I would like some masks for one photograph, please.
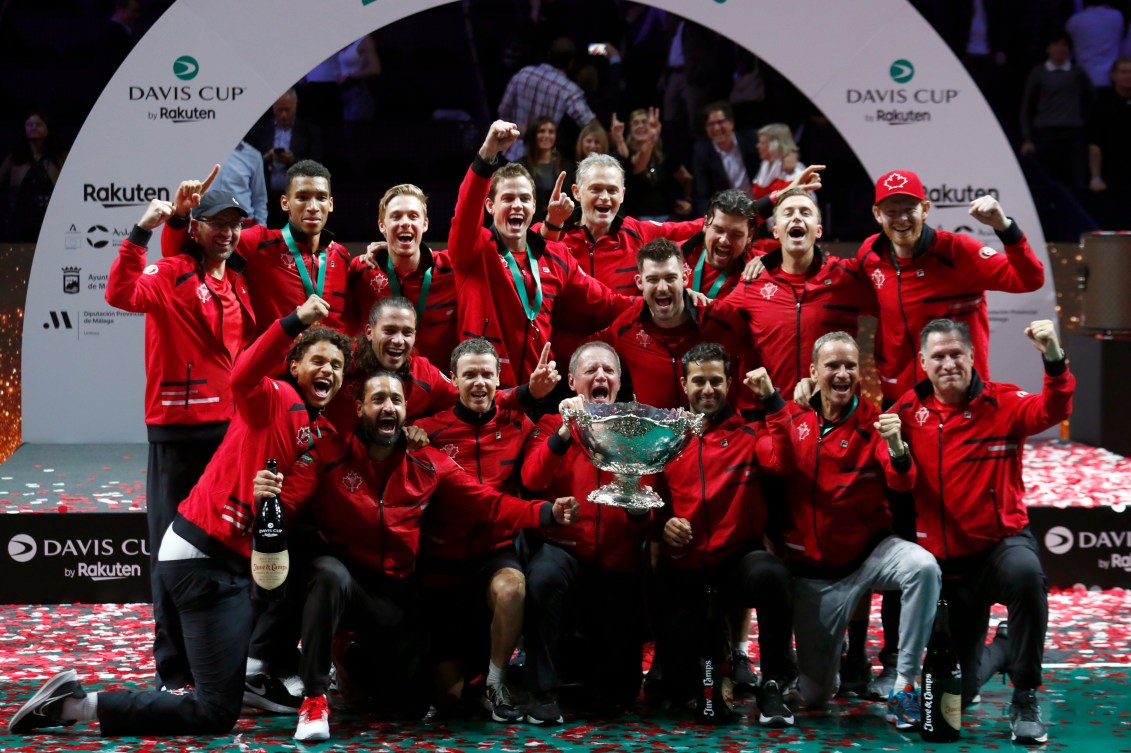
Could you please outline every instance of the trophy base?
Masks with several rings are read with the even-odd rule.
[[[665,504],[660,497],[650,486],[633,484],[621,484],[614,482],[597,489],[590,493],[587,498],[590,502],[623,508],[628,512],[642,512],[652,509],[661,507]]]

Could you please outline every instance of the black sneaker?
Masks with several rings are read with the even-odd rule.
[[[66,698],[83,699],[87,694],[81,689],[75,670],[67,670],[57,674],[45,683],[12,717],[9,724],[9,733],[15,735],[29,734],[40,728],[60,726],[70,726],[76,723],[76,719],[63,719],[62,714],[63,704]]]
[[[837,695],[850,697],[865,698],[869,696],[869,686],[873,679],[871,665],[865,656],[850,657],[846,654],[842,659],[840,671],[840,683]]]
[[[561,724],[565,721],[555,695],[545,695],[537,698],[528,706],[525,717],[528,723],[536,725],[552,725]]]
[[[243,705],[249,707],[280,714],[297,714],[303,702],[303,697],[291,693],[280,679],[262,673],[258,673],[245,677],[245,689],[243,695]]]
[[[1035,690],[1022,691],[1018,690],[1014,692],[1010,710],[1011,740],[1022,744],[1045,743],[1048,739],[1047,730],[1042,720]]]
[[[736,694],[745,694],[757,692],[758,687],[757,677],[753,669],[748,655],[740,651],[735,651],[732,656],[732,677],[734,685],[733,689]]]
[[[762,684],[758,700],[759,712],[759,724],[770,727],[785,727],[794,725],[794,715],[784,700],[781,688],[776,680],[767,680]]]
[[[512,694],[506,683],[498,683],[485,686],[481,702],[484,708],[489,711],[493,720],[502,723],[513,723],[521,721],[524,715],[514,704]]]

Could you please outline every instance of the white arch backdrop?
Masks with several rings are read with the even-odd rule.
[[[225,155],[275,98],[323,59],[363,34],[449,0],[341,0],[325,6],[298,0],[178,0],[143,37],[101,95],[76,140],[47,211],[30,276],[23,339],[23,438],[34,443],[143,442],[143,325],[141,317],[113,310],[103,299],[106,276],[119,244],[151,198],[168,196],[182,178],[201,176]],[[963,205],[979,192],[995,192],[1048,265],[1036,210],[1010,146],[981,94],[951,51],[906,0],[847,3],[807,0],[778,3],[743,0],[650,0],[650,4],[689,18],[745,46],[783,74],[830,118],[873,177],[895,167],[919,171],[936,204],[931,223],[946,230],[972,226]],[[1044,289],[1031,295],[990,295],[993,376],[1038,390],[1040,374],[1020,331],[1032,317],[1053,318],[1054,294],[1048,273]],[[972,228],[990,246],[998,243],[991,232]],[[802,27],[802,33],[765,33]]]

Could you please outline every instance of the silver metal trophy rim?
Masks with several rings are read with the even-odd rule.
[[[589,403],[582,409],[566,409],[562,414],[563,422],[568,425],[574,438],[595,467],[614,474],[614,480],[590,493],[587,498],[591,502],[619,507],[631,512],[645,511],[663,506],[664,502],[653,489],[641,483],[642,476],[659,472],[686,447],[692,435],[702,435],[703,416],[680,409],[663,409],[636,402],[623,403]],[[608,457],[616,448],[598,446],[590,430],[595,426],[603,427],[628,443],[632,437],[618,432],[613,427],[619,424],[636,426],[651,425],[647,432],[635,434],[642,437],[659,430],[669,432],[671,442],[648,445],[657,452],[655,457],[625,461],[622,456]],[[639,451],[645,450],[643,446],[632,448]]]

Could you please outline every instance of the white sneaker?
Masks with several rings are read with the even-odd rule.
[[[329,714],[327,700],[325,694],[315,697],[305,697],[299,712],[299,719],[294,737],[295,740],[302,742],[321,742],[329,739],[329,727],[328,722]]]

